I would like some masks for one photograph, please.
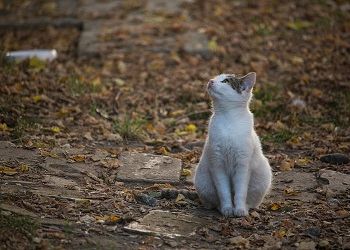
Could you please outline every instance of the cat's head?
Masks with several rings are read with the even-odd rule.
[[[238,77],[232,74],[221,74],[212,79],[208,82],[207,89],[209,94],[212,99],[214,104],[226,104],[224,103],[231,104],[229,103],[241,105],[249,102],[251,98],[252,94],[252,90],[256,80],[256,72],[251,72],[246,75],[242,77]]]

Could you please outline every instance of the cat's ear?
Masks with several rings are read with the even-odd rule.
[[[241,76],[242,82],[242,91],[251,91],[256,81],[256,74],[255,72],[251,72],[246,75],[242,77]]]

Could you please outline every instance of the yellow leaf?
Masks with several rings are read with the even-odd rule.
[[[107,218],[106,222],[115,223],[119,222],[122,218],[119,216],[115,215],[111,215]]]
[[[9,176],[13,175],[17,174],[17,173],[16,169],[4,166],[0,166],[0,174],[2,174],[11,175]]]
[[[224,12],[223,8],[220,6],[216,6],[214,12],[214,16],[219,17],[217,16],[221,16]]]
[[[175,201],[177,203],[183,203],[185,200],[186,199],[184,195],[182,194],[178,194],[178,195]]]
[[[96,77],[96,78],[92,80],[91,84],[94,86],[98,86],[101,85],[101,79],[98,77]]]
[[[287,235],[287,231],[286,230],[282,228],[281,230],[280,228],[280,230],[276,232],[276,236],[280,238],[282,238],[286,236]]]
[[[183,169],[181,175],[184,176],[191,176],[192,175],[191,170],[187,169]]]
[[[61,131],[59,127],[55,126],[51,128],[51,131],[55,133],[59,133]]]
[[[292,169],[294,166],[294,162],[290,160],[286,160],[284,161],[280,164],[279,169],[282,171],[288,171],[292,170]]]
[[[208,49],[215,52],[216,51],[218,50],[218,45],[216,39],[212,38],[208,43]]]
[[[177,117],[181,115],[184,115],[186,112],[186,110],[180,109],[178,110],[176,110],[170,113],[171,116],[173,117]]]
[[[292,56],[290,59],[293,65],[302,65],[304,62],[303,58],[296,56]]]
[[[33,99],[34,103],[37,103],[42,100],[42,96],[40,95],[34,95],[36,96],[32,96],[32,101]]]
[[[288,28],[292,29],[297,31],[303,29],[310,27],[313,24],[307,21],[297,20],[293,22],[289,22],[287,25]]]
[[[25,172],[29,171],[29,166],[26,164],[22,163],[21,165],[20,163],[20,168],[21,172]]]
[[[0,123],[0,131],[8,131],[8,127],[6,123]]]
[[[85,155],[73,155],[75,156],[71,156],[70,159],[76,162],[83,162],[85,159],[86,158]]]
[[[58,115],[61,117],[64,117],[65,116],[71,112],[71,110],[65,107],[63,107],[58,111]]]
[[[159,148],[160,149],[156,151],[159,151],[157,152],[163,155],[168,155],[169,153],[165,147],[163,146]]]
[[[306,158],[300,158],[302,159],[297,159],[296,161],[296,165],[300,166],[304,166],[308,165],[311,161],[310,159]]]
[[[189,124],[185,127],[185,131],[191,133],[195,133],[197,129],[197,126],[194,124]]]
[[[29,59],[29,67],[33,69],[35,71],[39,71],[45,68],[45,61],[41,60],[40,59],[36,57],[33,57]]]
[[[298,192],[293,189],[294,188],[289,187],[285,189],[284,192],[285,195],[292,196],[297,195]]]
[[[281,207],[281,205],[277,203],[274,203],[270,205],[270,210],[275,211],[279,210]]]

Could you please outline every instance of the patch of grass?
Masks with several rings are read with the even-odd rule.
[[[114,122],[114,131],[118,133],[126,140],[130,139],[131,140],[138,140],[143,138],[145,134],[143,127],[145,124],[145,120],[141,119],[133,119],[129,117],[126,117],[122,120],[118,120]]]
[[[36,234],[35,233],[39,226],[38,222],[34,221],[29,217],[16,215],[5,215],[1,213],[2,210],[0,210],[0,225],[0,229],[11,230],[13,230],[20,233],[26,235],[27,237],[31,237]]]
[[[6,57],[6,53],[4,51],[0,51],[0,69],[1,67],[3,71],[8,74],[13,73],[13,72],[16,68],[17,65],[15,61],[14,60],[10,60],[7,58]]]
[[[274,132],[274,133],[263,136],[261,137],[262,141],[272,142],[277,143],[284,143],[291,139],[293,137],[293,133],[291,131],[287,130],[280,130],[282,131]]]
[[[70,91],[73,96],[78,96],[86,92],[87,90],[87,85],[77,77],[74,76],[69,78],[67,83]]]
[[[23,117],[19,117],[14,128],[13,127],[12,135],[14,139],[19,140],[20,140],[24,137],[26,132],[31,129],[35,128],[37,124],[36,123],[34,120]]]
[[[271,27],[263,23],[260,23],[255,26],[256,33],[261,36],[265,36],[270,35],[274,32],[273,31]]]
[[[79,96],[86,93],[95,92],[100,92],[102,88],[101,84],[98,84],[98,82],[91,82],[91,83],[83,81],[80,77],[76,76],[68,77],[67,84],[70,91],[73,96]]]
[[[331,120],[338,126],[347,127],[349,123],[350,111],[350,92],[348,91],[337,91],[332,98],[327,104],[327,108],[329,109],[328,115],[330,120]]]
[[[282,90],[281,90],[280,86],[276,85],[269,84],[265,84],[262,88],[256,88],[254,91],[254,96],[251,107],[253,112],[256,117],[267,117],[267,116],[271,117],[271,116],[275,118],[275,119],[279,118],[279,114],[283,113],[285,107],[284,107],[281,95]]]
[[[90,114],[94,116],[97,115],[96,109],[101,108],[100,104],[96,103],[98,102],[93,101],[90,105]]]

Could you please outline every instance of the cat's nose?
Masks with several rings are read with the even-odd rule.
[[[212,87],[214,84],[214,80],[209,80],[208,84],[208,88]]]

